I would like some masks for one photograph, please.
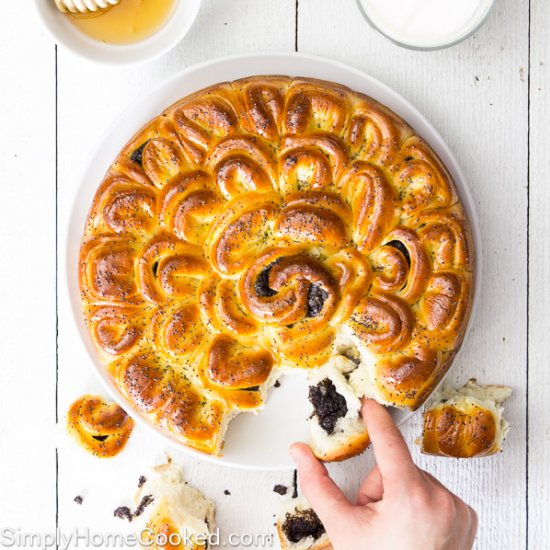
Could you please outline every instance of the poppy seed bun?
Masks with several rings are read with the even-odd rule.
[[[304,497],[300,497],[283,502],[277,518],[277,530],[282,550],[331,550],[333,548],[319,519],[307,501]]]
[[[502,443],[509,429],[509,425],[503,414],[503,403],[512,393],[511,387],[494,385],[480,386],[473,378],[457,391],[446,387],[430,401],[424,413],[424,426],[422,444],[422,452],[426,454],[459,458],[485,457],[499,452],[502,448]]]

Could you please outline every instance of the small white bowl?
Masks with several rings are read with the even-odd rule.
[[[48,30],[57,42],[62,44],[76,54],[99,63],[110,64],[134,64],[152,60],[171,50],[186,34],[191,27],[197,16],[202,0],[177,0],[177,4],[171,16],[160,29],[147,39],[132,44],[124,45],[107,44],[93,39],[82,32],[73,24],[68,17],[57,9],[54,0],[35,0],[36,10]]]
[[[413,50],[428,51],[444,49],[455,45],[465,40],[473,35],[485,22],[491,12],[496,0],[482,0],[480,4],[472,17],[461,29],[449,34],[447,38],[443,38],[430,42],[414,42],[404,32],[401,36],[398,29],[392,29],[386,24],[382,23],[382,19],[374,17],[366,3],[366,0],[357,0],[358,7],[363,16],[370,25],[374,29],[383,36],[399,46]]]

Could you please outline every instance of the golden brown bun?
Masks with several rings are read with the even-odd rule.
[[[349,437],[345,443],[334,448],[333,450],[325,452],[314,452],[315,456],[321,460],[327,462],[340,462],[356,456],[364,452],[370,444],[369,434],[365,432],[364,434],[358,434]]]
[[[399,117],[370,98],[333,83],[269,75],[216,85],[181,99],[139,131],[122,150],[103,179],[93,201],[82,240],[79,269],[82,304],[91,337],[113,381],[137,412],[175,439],[206,453],[220,454],[228,421],[237,413],[262,408],[268,390],[283,370],[320,367],[336,354],[339,339],[345,337],[361,358],[349,381],[356,396],[368,395],[383,403],[414,408],[422,404],[448,368],[462,340],[472,301],[473,252],[468,224],[452,179],[431,148]],[[334,458],[348,456],[340,450]]]
[[[503,411],[502,402],[512,394],[511,388],[504,386],[481,386],[471,379],[464,387],[457,391],[445,388],[427,408],[424,414],[424,425],[422,445],[422,452],[433,455],[460,458],[468,458],[489,456],[498,453],[509,428],[508,422],[502,416]]]
[[[74,437],[83,448],[100,458],[107,458],[115,456],[123,450],[134,428],[134,422],[118,404],[104,401],[100,396],[84,395],[78,399],[70,406],[67,416],[67,428],[70,435]]]
[[[310,514],[318,521],[318,518],[307,501],[304,497],[300,497],[284,501],[277,515],[277,531],[282,549],[297,550],[332,550],[333,547],[324,530],[317,539],[312,536],[306,537],[300,540],[294,541],[289,540],[286,523],[289,518],[305,513]]]

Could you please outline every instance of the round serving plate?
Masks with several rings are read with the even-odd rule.
[[[231,422],[227,433],[223,456],[217,457],[206,455],[186,447],[137,414],[130,403],[121,394],[102,366],[87,331],[82,313],[78,283],[78,262],[80,243],[87,214],[96,191],[105,173],[121,149],[140,128],[170,105],[188,94],[214,84],[253,75],[270,75],[277,74],[318,78],[346,85],[353,90],[367,94],[390,108],[411,125],[436,151],[452,175],[471,225],[476,255],[474,293],[474,301],[468,329],[471,325],[476,310],[481,269],[481,251],[480,234],[474,205],[463,174],[450,150],[439,134],[422,114],[394,90],[363,72],[340,63],[313,56],[297,54],[256,54],[222,58],[188,68],[170,78],[125,112],[106,134],[84,173],[71,215],[67,243],[67,280],[74,316],[82,339],[100,379],[114,399],[132,415],[136,421],[162,437],[164,441],[195,457],[234,467],[262,470],[290,469],[294,466],[288,454],[288,447],[293,441],[307,441],[307,388],[305,377],[299,374],[285,377],[280,387],[272,389],[264,409],[255,414],[241,414]],[[402,424],[415,413],[407,410],[390,409],[397,423]]]

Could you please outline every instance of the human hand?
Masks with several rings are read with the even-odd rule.
[[[467,505],[432,476],[415,465],[405,441],[386,409],[371,399],[363,401],[362,415],[373,446],[377,464],[362,483],[354,504],[350,502],[331,479],[324,465],[315,458],[310,448],[302,443],[295,443],[289,451],[297,466],[301,490],[322,522],[335,550],[359,550],[363,548],[383,550],[469,550],[473,545],[477,529],[477,516],[474,510]]]

